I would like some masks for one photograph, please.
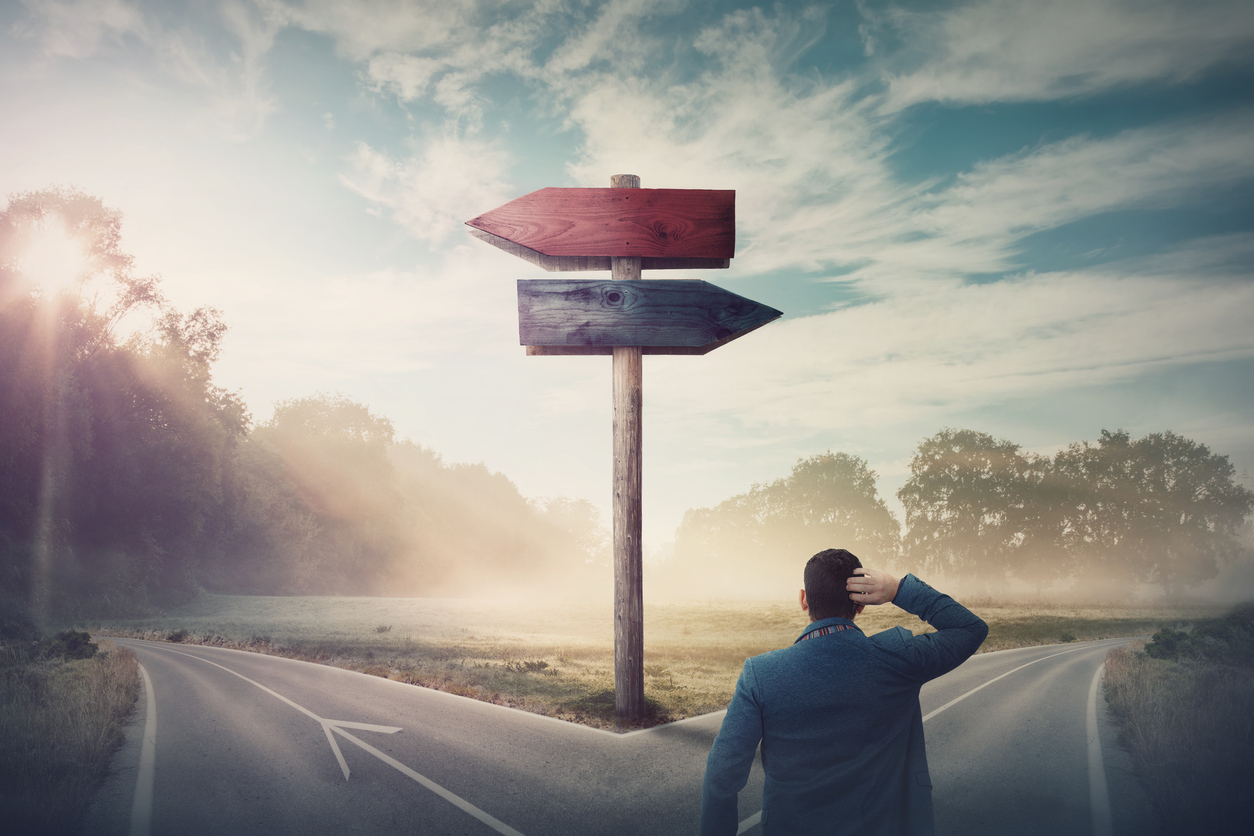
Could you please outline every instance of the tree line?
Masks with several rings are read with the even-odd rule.
[[[1134,440],[1127,432],[1103,430],[1097,442],[1075,442],[1051,457],[1023,452],[1021,445],[970,429],[946,429],[920,442],[910,462],[910,477],[896,494],[905,510],[904,527],[878,496],[874,474],[859,457],[830,452],[798,461],[788,477],[757,486],[716,506],[687,511],[677,533],[673,576],[686,581],[702,578],[705,587],[730,592],[761,580],[763,570],[774,565],[795,575],[800,560],[824,547],[845,546],[871,564],[889,565],[945,578],[995,595],[1018,580],[1040,591],[1059,581],[1073,581],[1086,597],[1128,597],[1138,584],[1157,584],[1171,597],[1215,577],[1224,563],[1239,556],[1249,532],[1254,493],[1239,483],[1228,458],[1173,432],[1153,433]]]
[[[609,588],[609,542],[597,509],[584,499],[527,500],[509,479],[478,464],[449,463],[421,444],[398,438],[390,421],[341,396],[322,393],[278,403],[268,421],[255,422],[238,394],[215,385],[212,372],[227,327],[212,307],[181,313],[164,299],[157,276],[140,276],[120,244],[121,216],[96,198],[68,188],[13,195],[0,217],[0,632],[8,615],[122,614],[185,600],[201,589],[258,594],[483,594],[526,587]],[[688,510],[676,534],[675,554],[660,574],[701,594],[744,593],[776,567],[794,582],[799,558],[833,545],[845,545],[865,560],[982,584],[993,592],[1015,579],[1040,588],[1068,577],[1124,589],[1137,582],[1160,583],[1172,594],[1211,577],[1240,550],[1239,533],[1254,503],[1226,458],[1169,431],[1132,440],[1126,432],[1103,432],[1097,443],[1075,443],[1051,457],[1024,453],[1018,445],[974,431],[945,429],[919,444],[898,497],[905,510],[904,527],[877,494],[876,475],[859,457],[829,452],[798,461],[788,477],[756,486],[714,507]],[[33,273],[25,254],[53,229],[81,251],[69,280],[57,283]]]
[[[158,277],[139,275],[120,245],[121,215],[99,199],[70,188],[13,195],[0,217],[0,614],[37,619],[65,613],[122,613],[184,600],[200,589],[257,593],[436,594],[480,592],[562,576],[567,582],[607,571],[606,541],[595,506],[577,499],[526,500],[508,478],[479,464],[448,463],[420,444],[396,438],[391,422],[338,395],[321,394],[279,403],[269,421],[255,425],[240,396],[215,385],[211,371],[227,329],[219,312],[209,307],[180,313],[163,298]],[[68,280],[59,284],[34,273],[26,256],[42,237],[55,233],[81,253]]]

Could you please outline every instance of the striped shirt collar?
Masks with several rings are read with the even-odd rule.
[[[812,638],[849,630],[862,631],[852,621],[841,618],[822,619],[810,625],[793,644]]]

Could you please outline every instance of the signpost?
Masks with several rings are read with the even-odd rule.
[[[476,237],[549,271],[610,270],[611,280],[518,280],[520,342],[530,355],[612,354],[613,422],[613,527],[615,582],[615,663],[616,721],[621,727],[638,723],[643,717],[643,616],[641,535],[642,415],[642,354],[704,354],[781,316],[781,312],[699,280],[642,280],[642,269],[727,268],[734,253],[735,229],[734,190],[641,189],[636,175],[614,175],[609,189],[540,189],[467,222]]]

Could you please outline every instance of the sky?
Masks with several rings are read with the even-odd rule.
[[[556,277],[472,238],[463,222],[540,187],[608,187],[611,174],[637,173],[646,188],[736,189],[737,251],[729,269],[651,276],[700,278],[783,311],[783,318],[705,356],[644,358],[644,538],[647,556],[663,554],[684,514],[788,474],[796,460],[830,450],[865,458],[891,508],[918,443],[944,427],[976,429],[1044,454],[1118,428],[1136,435],[1172,430],[1229,457],[1239,473],[1254,471],[1254,11],[1248,0],[1008,0],[751,4],[710,0],[362,1],[204,0],[0,0],[0,197],[57,185],[78,187],[123,212],[123,247],[178,308],[218,307],[229,327],[215,381],[241,394],[258,423],[283,399],[337,392],[392,420],[397,432],[456,462],[480,462],[510,477],[526,497],[576,496],[610,512],[611,389],[609,357],[527,357],[518,342],[515,279]]]

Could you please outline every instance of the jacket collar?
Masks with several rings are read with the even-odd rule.
[[[804,629],[800,635],[794,642],[794,644],[806,638],[810,634],[828,627],[833,627],[836,631],[851,630],[861,631],[852,620],[838,617],[833,617],[812,622]]]

